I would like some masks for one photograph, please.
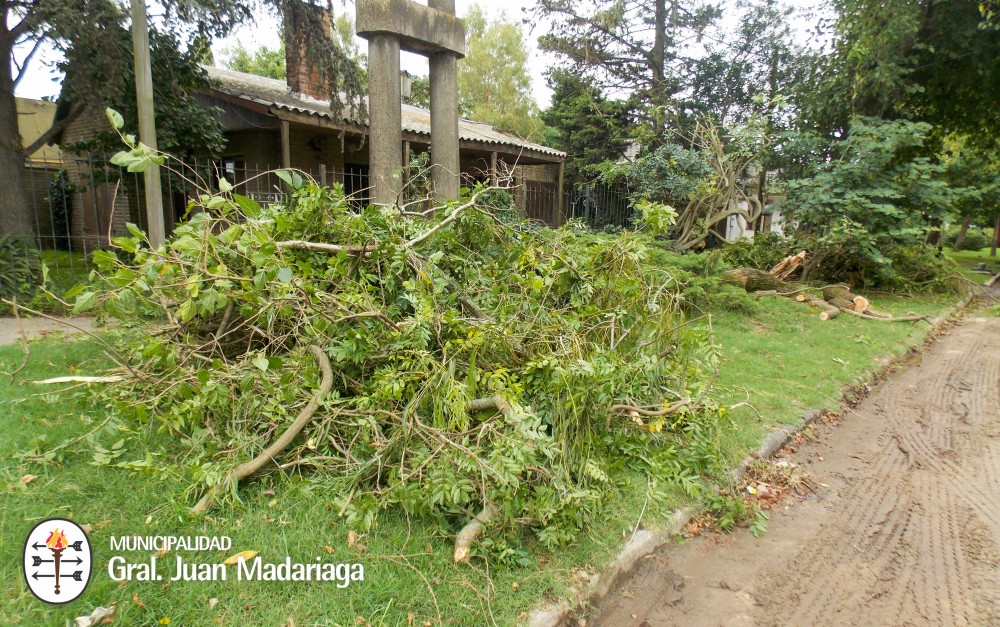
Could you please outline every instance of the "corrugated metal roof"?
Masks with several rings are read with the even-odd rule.
[[[292,94],[284,81],[263,77],[211,66],[203,66],[211,78],[219,82],[217,90],[235,97],[267,106],[295,112],[322,116],[342,123],[366,125],[357,119],[349,116],[348,106],[343,108],[341,115],[335,116],[331,111],[329,101],[298,94]],[[489,125],[459,118],[459,139],[519,148],[559,158],[566,158],[564,152],[501,132]],[[430,136],[430,111],[424,108],[402,104],[402,126],[404,131]]]

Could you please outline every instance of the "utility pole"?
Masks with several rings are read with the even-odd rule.
[[[157,147],[154,116],[153,91],[151,73],[149,35],[145,0],[131,0],[132,35],[139,129],[139,140],[155,151]],[[160,173],[159,166],[153,162],[144,174],[146,210],[149,242],[154,249],[163,246],[165,238],[165,232]]]

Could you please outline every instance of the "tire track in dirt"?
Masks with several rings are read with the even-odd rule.
[[[818,443],[804,445],[789,458],[806,466],[823,488],[818,497],[790,504],[772,516],[769,534],[759,541],[742,532],[717,539],[697,538],[681,549],[671,547],[624,585],[630,590],[662,589],[662,578],[684,580],[683,591],[650,607],[648,595],[640,607],[629,605],[629,599],[614,595],[592,615],[591,625],[948,625],[955,626],[1000,624],[1000,444],[1000,318],[969,318],[935,341],[918,363],[881,385],[864,402],[845,412],[841,426],[826,431]]]

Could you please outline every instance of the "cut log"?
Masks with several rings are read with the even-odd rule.
[[[855,298],[858,296],[850,292],[850,288],[845,284],[828,285],[822,289],[822,292],[824,300],[840,309],[844,309],[855,310]]]
[[[740,287],[749,293],[766,290],[773,290],[780,293],[794,291],[795,287],[773,276],[769,273],[752,268],[739,268],[724,273],[721,278],[722,282]]]
[[[772,268],[768,273],[776,278],[783,281],[788,279],[792,274],[801,268],[805,260],[807,253],[801,250],[798,254],[789,256]]]
[[[820,310],[819,318],[824,321],[834,319],[840,314],[840,309],[820,298],[807,293],[801,293],[796,296],[796,300],[807,304],[812,307]]]

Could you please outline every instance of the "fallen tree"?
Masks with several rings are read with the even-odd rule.
[[[150,320],[150,330],[118,347],[124,367],[102,392],[120,415],[167,431],[184,451],[173,473],[190,479],[187,495],[198,514],[230,503],[254,475],[275,470],[305,473],[333,500],[331,509],[359,527],[369,527],[387,507],[449,520],[456,528],[455,560],[466,561],[483,533],[514,533],[527,527],[549,547],[570,542],[593,518],[616,488],[608,472],[627,455],[630,467],[648,467],[660,482],[690,480],[649,465],[660,450],[711,446],[714,438],[690,442],[691,428],[717,429],[718,414],[704,393],[717,356],[703,332],[684,322],[671,276],[651,266],[645,237],[631,232],[595,239],[570,230],[538,229],[512,218],[502,190],[479,189],[460,202],[419,214],[392,207],[352,208],[339,192],[305,184],[286,174],[292,200],[265,207],[232,192],[199,197],[199,208],[161,249],[151,249],[141,231],[115,241],[120,254],[95,253],[103,288],[75,293],[78,311],[100,306],[112,317]],[[635,412],[642,420],[611,420]]]
[[[738,268],[723,273],[722,282],[741,287],[747,292],[792,298],[820,311],[819,318],[825,321],[834,319],[842,312],[866,319],[899,322],[911,322],[928,319],[926,316],[914,314],[898,317],[871,308],[870,302],[866,297],[852,293],[847,285],[843,284],[830,285],[819,288],[798,285],[781,280],[771,273],[752,268]],[[822,298],[809,292],[818,291],[822,293]]]

